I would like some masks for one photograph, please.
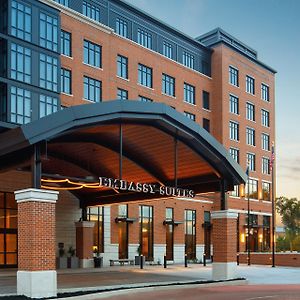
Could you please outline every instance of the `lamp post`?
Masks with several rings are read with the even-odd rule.
[[[272,151],[271,155],[270,164],[272,175],[272,216],[272,267],[275,267],[275,204],[276,198],[275,194],[274,181],[274,163],[275,157],[274,146],[274,142],[272,142]]]
[[[249,266],[250,264],[250,197],[249,180],[249,175],[250,163],[248,159],[247,164],[247,168],[246,172],[247,176],[247,202],[248,206],[247,211],[247,229],[248,233],[247,238],[247,262]]]

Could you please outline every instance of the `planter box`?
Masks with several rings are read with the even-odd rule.
[[[79,258],[74,256],[75,257],[68,257],[67,260],[67,267],[70,268],[79,268]]]
[[[145,265],[145,256],[135,256],[135,265],[140,265],[141,258],[143,258],[143,265]]]
[[[57,257],[56,260],[56,265],[57,269],[65,269],[69,266],[68,265],[67,257]]]
[[[103,257],[94,257],[94,267],[97,268],[101,268],[103,265]]]

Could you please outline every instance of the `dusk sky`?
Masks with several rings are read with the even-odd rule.
[[[215,28],[220,27],[257,51],[259,59],[279,72],[276,75],[276,151],[277,173],[277,196],[296,197],[300,199],[300,121],[299,115],[300,109],[300,0],[172,0],[126,0],[130,3],[194,38]]]

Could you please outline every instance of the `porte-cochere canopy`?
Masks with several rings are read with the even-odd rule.
[[[0,172],[15,169],[27,171],[32,169],[34,174],[42,180],[42,184],[52,185],[53,188],[69,188],[69,183],[63,180],[68,179],[74,183],[84,183],[88,184],[96,182],[99,176],[114,178],[121,178],[127,181],[147,183],[155,183],[167,186],[174,186],[186,189],[191,189],[198,193],[218,191],[223,187],[227,190],[232,190],[234,185],[244,183],[246,178],[245,173],[233,159],[222,145],[200,126],[172,108],[162,103],[147,103],[135,101],[112,101],[95,104],[76,106],[68,108],[28,124],[7,131],[0,134]],[[80,199],[82,206],[140,200],[157,197],[149,194],[105,188],[83,188],[73,189],[74,194]],[[40,166],[40,173],[36,170],[36,166]],[[55,180],[55,184],[45,180]]]

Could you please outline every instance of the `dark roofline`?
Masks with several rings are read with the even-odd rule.
[[[133,12],[141,16],[141,17],[150,19],[153,23],[166,29],[170,31],[174,34],[182,38],[187,41],[192,43],[196,46],[200,47],[205,50],[209,52],[213,52],[213,49],[204,45],[203,43],[188,35],[179,30],[172,26],[158,19],[141,9],[123,0],[110,0],[118,5],[120,5]]]

